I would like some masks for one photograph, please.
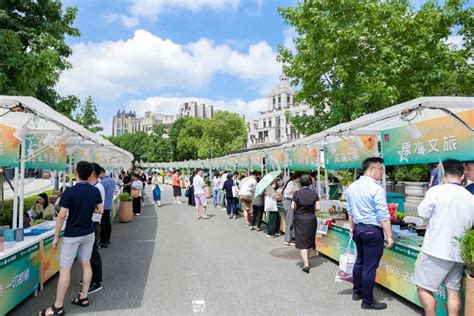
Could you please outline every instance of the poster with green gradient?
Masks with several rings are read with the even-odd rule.
[[[263,159],[265,156],[265,154],[261,151],[255,151],[249,153],[250,157],[250,168],[253,169],[257,170],[261,170],[263,163]]]
[[[399,244],[394,244],[391,249],[385,249],[378,268],[376,278],[376,282],[395,293],[415,304],[421,307],[421,304],[418,298],[416,287],[413,280],[415,265],[419,252],[415,247],[409,247]],[[328,229],[327,235],[317,235],[316,240],[317,248],[319,252],[337,261],[338,261],[341,254],[345,253],[348,242],[350,238],[348,229],[334,225]],[[443,285],[439,291],[434,294],[437,301],[437,315],[447,315],[446,304],[447,293],[446,289]]]
[[[325,167],[329,170],[356,168],[361,168],[362,161],[367,158],[374,155],[375,147],[375,136],[357,136],[358,139],[357,144],[360,144],[359,149],[356,145],[355,137],[348,138],[347,140],[342,140],[329,145],[324,146],[325,160]]]
[[[283,150],[273,150],[266,153],[266,166],[267,170],[280,170],[285,168],[285,151]]]
[[[61,170],[65,169],[66,165],[66,144],[59,144],[54,148],[49,148],[32,159],[26,163],[26,168],[32,168],[54,170]],[[28,155],[35,152],[43,146],[44,135],[27,135],[26,142],[26,154]]]
[[[474,160],[474,133],[463,126],[450,116],[446,115],[441,117],[413,123],[421,134],[419,138],[413,138],[406,126],[386,130],[381,132],[383,158],[386,165],[398,165],[424,163],[435,163],[448,158],[463,160]],[[474,109],[472,109],[455,114],[471,127],[474,127]]]
[[[40,257],[39,242],[0,261],[0,315],[4,315],[13,308],[38,289],[38,285],[40,280]]]
[[[1,124],[0,125],[0,167],[13,167],[18,166],[19,154],[19,141],[13,134],[17,129]]]
[[[287,149],[288,163],[288,170],[316,170],[319,163],[319,149],[314,146],[308,145],[304,146]]]

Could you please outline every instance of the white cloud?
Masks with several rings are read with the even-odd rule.
[[[446,40],[445,42],[449,45],[455,50],[459,50],[463,47],[464,43],[465,42],[463,37],[459,35],[450,35]]]
[[[207,85],[216,74],[220,74],[236,76],[264,94],[269,92],[274,85],[281,71],[281,67],[276,60],[276,54],[267,42],[263,41],[248,46],[248,51],[244,53],[234,50],[227,44],[218,45],[211,40],[205,38],[183,45],[168,39],[163,39],[153,34],[143,30],[136,30],[132,38],[126,40],[80,43],[72,47],[73,53],[70,59],[73,68],[64,72],[57,87],[60,92],[65,95],[70,94],[81,96],[93,95],[101,100],[113,100],[124,94],[139,94],[143,92],[169,88],[190,91],[197,91]]]
[[[253,0],[253,3],[254,1],[256,7],[253,9],[247,9],[245,10],[245,14],[249,16],[260,16],[263,8],[263,0]]]
[[[205,9],[210,9],[215,11],[230,10],[236,10],[240,4],[240,0],[133,0],[131,5],[128,9],[129,15],[117,14],[110,14],[105,17],[108,22],[120,21],[127,27],[131,28],[140,24],[141,19],[145,19],[149,21],[156,21],[159,15],[164,12],[176,10],[186,10],[197,13]]]
[[[140,100],[129,100],[125,106],[125,111],[135,111],[138,116],[143,116],[145,112],[150,111],[155,113],[159,113],[175,115],[178,114],[180,104],[191,101],[213,105],[214,105],[214,111],[223,110],[234,112],[245,116],[247,121],[258,118],[259,112],[265,110],[267,106],[267,98],[261,98],[249,101],[245,101],[241,99],[224,100],[222,99],[214,100],[189,96],[190,97],[177,97],[155,96]],[[111,125],[111,118],[110,121],[104,119],[103,124],[107,124]],[[107,126],[103,126],[106,131],[110,133],[110,128]]]

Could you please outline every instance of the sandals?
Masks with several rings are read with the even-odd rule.
[[[72,304],[83,307],[86,307],[90,305],[88,298],[88,297],[81,299],[81,294],[78,294],[77,298],[74,298],[72,302]]]
[[[54,304],[51,307],[51,309],[52,313],[47,313],[47,308],[43,310],[39,313],[40,316],[53,315],[64,315],[66,314],[64,310],[63,306],[56,308]]]

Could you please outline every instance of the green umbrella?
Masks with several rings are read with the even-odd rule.
[[[254,197],[256,197],[262,194],[269,185],[280,175],[282,171],[280,170],[278,171],[274,171],[269,173],[262,178],[258,183],[255,189]]]

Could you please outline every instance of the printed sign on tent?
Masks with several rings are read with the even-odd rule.
[[[305,146],[293,148],[287,150],[288,156],[288,168],[291,170],[309,170],[317,168],[319,161],[319,149],[314,146],[309,145]]]
[[[382,139],[382,149],[385,165],[398,165],[424,163],[434,163],[449,158],[464,160],[474,160],[474,133],[463,126],[450,116],[446,115],[441,117],[414,123],[408,128],[404,126],[388,130],[382,131],[381,135]],[[470,126],[474,126],[474,109],[455,114]]]
[[[13,135],[16,129],[2,124],[0,124],[0,167],[13,167],[18,166],[19,154],[19,140]]]
[[[370,156],[373,156],[375,148],[375,136],[354,136],[347,139],[347,141],[342,140],[329,145],[324,146],[325,161],[326,167],[328,170],[335,169],[360,168],[363,161]]]
[[[59,144],[53,148],[49,148],[45,151],[36,156],[31,160],[26,162],[26,168],[31,168],[44,169],[55,170],[64,169],[66,166],[66,144]],[[27,135],[26,140],[26,156],[33,153],[43,146],[44,135],[38,135]]]
[[[266,159],[266,165],[267,169],[273,170],[277,170],[285,168],[285,151],[283,150],[272,150],[274,151],[267,152]]]
[[[262,168],[263,160],[263,159],[265,156],[265,154],[261,151],[256,151],[254,152],[250,152],[250,168],[253,169],[258,169]]]

